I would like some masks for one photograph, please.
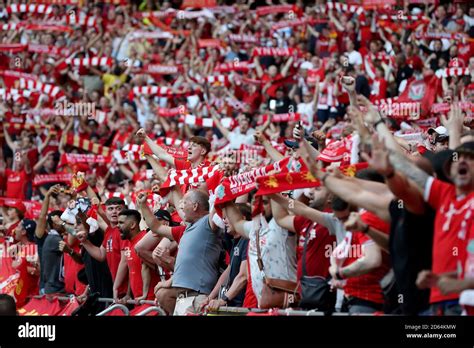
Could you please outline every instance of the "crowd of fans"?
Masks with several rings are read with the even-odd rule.
[[[18,309],[36,295],[75,294],[81,303],[93,296],[112,298],[117,302],[153,300],[169,315],[198,314],[224,307],[269,308],[268,288],[286,290],[291,307],[357,313],[390,313],[410,315],[474,315],[474,137],[472,117],[474,99],[474,7],[467,1],[364,1],[347,4],[318,1],[82,1],[66,0],[17,3],[3,0],[0,4],[0,112],[2,127],[0,158],[1,251],[0,292],[14,295]],[[306,280],[323,279],[318,286],[333,294],[316,304],[305,291]],[[106,307],[100,303],[90,308],[93,315]]]

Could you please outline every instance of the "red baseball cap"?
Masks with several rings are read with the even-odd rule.
[[[20,201],[13,201],[15,200],[10,201],[6,200],[5,202],[5,206],[8,207],[14,208],[18,210],[24,215],[26,212],[26,208],[24,204]]]

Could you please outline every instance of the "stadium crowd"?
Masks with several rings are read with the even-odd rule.
[[[474,315],[474,59],[474,8],[468,1],[364,0],[351,4],[319,1],[131,1],[43,0],[23,2],[0,0],[0,115],[2,122],[0,157],[1,236],[0,293],[13,295],[19,310],[35,295],[75,295],[80,303],[96,297],[112,298],[117,302],[153,300],[169,315],[196,315],[224,307],[317,309],[325,312],[376,313],[415,315]],[[98,302],[90,306],[89,315],[99,313],[106,305]]]

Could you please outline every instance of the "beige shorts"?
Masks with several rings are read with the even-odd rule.
[[[201,295],[191,296],[186,297],[183,295],[179,295],[177,299],[173,315],[176,316],[184,316],[188,314],[199,314],[200,307],[202,303],[206,300],[208,296],[203,294],[199,294]]]

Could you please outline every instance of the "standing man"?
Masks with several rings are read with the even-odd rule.
[[[150,229],[162,237],[176,241],[179,245],[171,287],[160,289],[167,294],[161,298],[160,303],[167,312],[176,315],[183,315],[198,312],[201,306],[211,292],[219,277],[219,260],[222,249],[222,244],[219,234],[220,230],[213,220],[213,214],[209,214],[209,197],[205,192],[198,190],[190,190],[183,197],[180,208],[183,212],[183,220],[189,225],[184,229],[178,227],[172,228],[168,226],[161,228],[162,223],[153,217],[153,213],[146,205],[146,194],[139,194],[137,202],[148,221],[155,219]]]

